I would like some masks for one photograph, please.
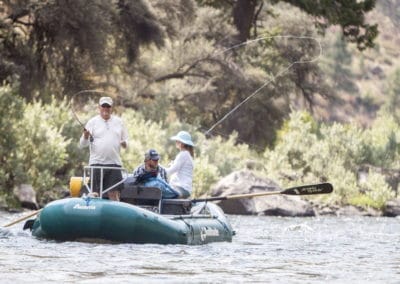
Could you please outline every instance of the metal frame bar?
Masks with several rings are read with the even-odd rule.
[[[100,169],[100,188],[99,197],[102,198],[103,194],[107,193],[107,192],[121,184],[127,179],[127,172],[125,168],[120,167],[100,166],[84,166],[83,177],[84,186],[86,187],[90,194],[91,193],[93,192],[93,187],[92,189],[93,183],[93,179],[94,169]],[[113,185],[112,185],[103,191],[103,179],[104,175],[103,171],[106,169],[110,169],[121,170],[122,176],[122,180],[117,183]],[[88,170],[90,173],[90,182],[91,180],[90,187],[89,187],[86,181],[86,174]],[[124,176],[125,173],[125,178]]]

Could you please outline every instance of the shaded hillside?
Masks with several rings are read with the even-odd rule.
[[[379,27],[379,35],[375,43],[375,47],[361,52],[353,46],[341,44],[339,30],[334,27],[329,30],[324,39],[324,57],[320,63],[327,70],[335,65],[340,67],[338,71],[342,76],[337,78],[328,72],[326,79],[332,87],[332,91],[336,93],[337,99],[333,101],[319,100],[314,110],[317,117],[327,120],[332,120],[342,122],[356,122],[364,126],[368,126],[376,116],[377,111],[386,104],[392,104],[400,94],[392,93],[394,74],[400,70],[400,36],[398,32],[400,28],[400,13],[393,13],[400,10],[400,2],[388,0],[378,2],[375,10],[368,15],[368,21],[378,23]]]

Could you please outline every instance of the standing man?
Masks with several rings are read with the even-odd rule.
[[[90,151],[89,166],[116,167],[121,168],[120,148],[127,148],[128,138],[128,132],[121,118],[112,115],[113,100],[109,97],[101,97],[99,101],[99,114],[88,121],[80,139],[80,148],[89,146]],[[121,170],[115,169],[103,169],[103,190],[106,189],[122,180],[122,175]],[[96,168],[93,172],[92,191],[99,193],[100,189],[101,170]],[[112,200],[119,201],[120,192],[122,189],[123,183],[117,187],[107,192],[108,198]]]

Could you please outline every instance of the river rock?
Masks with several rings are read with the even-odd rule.
[[[315,212],[310,203],[298,197],[281,195],[272,195],[268,196],[249,198],[229,199],[220,201],[218,205],[223,209],[226,214],[251,215],[287,216],[315,216]],[[212,196],[218,197],[235,195],[256,193],[270,191],[279,191],[283,190],[272,180],[267,178],[261,178],[257,176],[252,172],[247,170],[234,172],[220,180],[217,184],[212,187]]]
[[[391,200],[387,202],[385,207],[383,211],[383,215],[389,217],[393,217],[400,216],[400,199],[394,199],[396,200]]]
[[[37,210],[39,207],[36,198],[36,193],[33,188],[30,184],[22,184],[16,187],[15,187],[13,192],[14,194],[21,204],[22,207],[27,208],[33,210]]]
[[[373,217],[377,217],[382,215],[381,211],[371,208],[363,208],[356,206],[348,205],[343,207],[342,207],[337,210],[336,213],[337,216],[358,216]]]

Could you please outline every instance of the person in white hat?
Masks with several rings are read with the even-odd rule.
[[[120,148],[126,148],[128,143],[128,132],[122,119],[112,114],[113,101],[111,97],[101,97],[99,101],[99,114],[88,121],[83,131],[79,144],[81,148],[89,146],[90,151],[89,164],[91,166],[109,167],[120,168],[122,165],[120,155]],[[122,180],[121,170],[115,169],[103,169],[103,180],[100,182],[101,173],[100,169],[95,169],[94,172],[92,186],[93,191],[99,193],[101,182],[103,191]],[[107,192],[108,199],[118,201],[123,184]]]
[[[193,162],[194,154],[193,147],[195,146],[189,133],[185,131],[181,131],[177,134],[169,139],[176,141],[176,146],[179,150],[179,152],[175,159],[172,163],[170,167],[166,168],[167,173],[170,178],[170,184],[175,191],[179,192],[178,198],[188,198],[192,191],[192,187],[194,164],[194,160]]]

